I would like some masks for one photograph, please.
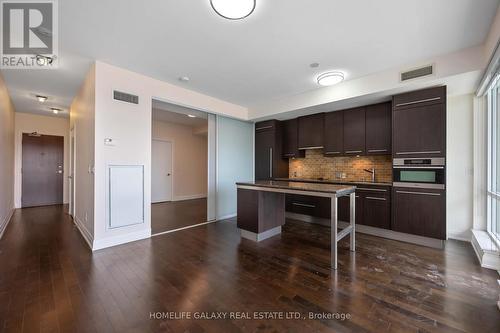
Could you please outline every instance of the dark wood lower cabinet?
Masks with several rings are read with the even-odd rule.
[[[444,190],[438,190],[407,188],[393,188],[393,201],[394,199],[393,212],[392,229],[395,231],[439,239],[446,239],[446,199]]]
[[[363,196],[363,220],[361,224],[374,227],[386,229],[391,229],[391,209],[390,194],[388,191],[387,194],[382,194],[368,193]]]
[[[384,188],[380,187],[376,188],[368,188],[364,190],[357,190],[356,195],[355,212],[356,224],[366,225],[386,229],[390,229],[391,225],[391,192],[389,187]],[[285,200],[286,204],[286,211],[294,213],[329,219],[331,215],[330,198],[315,197],[296,195],[287,195]],[[349,197],[340,197],[338,203],[338,220],[346,222],[350,222],[350,201]]]

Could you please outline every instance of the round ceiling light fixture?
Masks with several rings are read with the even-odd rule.
[[[317,77],[317,83],[322,86],[331,86],[339,83],[343,81],[345,77],[344,73],[337,71],[330,71],[332,72],[327,72],[322,74]]]
[[[63,110],[56,108],[51,108],[52,112],[55,114],[57,114]]]
[[[215,12],[222,17],[231,20],[237,20],[245,18],[249,16],[255,10],[256,4],[256,0],[210,0],[210,4]]]

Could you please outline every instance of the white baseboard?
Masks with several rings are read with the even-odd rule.
[[[198,199],[207,198],[207,194],[197,194],[193,195],[188,195],[180,196],[176,196],[171,200],[174,201],[181,201]]]
[[[237,215],[235,212],[234,214],[230,214],[221,216],[216,218],[217,221],[233,218],[237,216]]]
[[[1,221],[0,228],[0,239],[2,238],[5,231],[12,218],[13,214],[15,210],[14,208],[11,208],[9,212],[7,214],[5,218]]]
[[[156,233],[151,235],[151,237],[153,237],[166,234],[184,230],[193,228],[209,224],[217,222],[217,220],[211,220],[213,221],[209,221],[196,224],[189,226],[179,228],[162,232]]]
[[[75,225],[76,225],[82,236],[88,245],[91,250],[92,250],[93,246],[92,247],[93,241],[93,237],[84,224],[75,216],[73,219]]]
[[[448,239],[456,240],[465,242],[469,242],[469,243],[471,242],[471,238],[468,238],[456,235],[448,235]]]
[[[92,250],[94,251],[118,245],[140,240],[150,238],[151,236],[151,229],[146,229],[121,235],[108,237],[94,240]]]
[[[481,265],[481,267],[496,270],[500,270],[500,249],[499,249],[486,231],[478,230],[472,230],[472,245],[478,259]]]

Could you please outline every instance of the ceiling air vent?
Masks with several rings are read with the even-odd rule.
[[[400,75],[400,79],[402,82],[413,79],[431,75],[433,74],[433,65],[429,65],[429,66],[422,67],[417,69],[409,70],[411,71],[402,72]]]
[[[114,90],[113,93],[113,98],[116,100],[134,104],[138,104],[139,101],[138,96],[122,92]]]

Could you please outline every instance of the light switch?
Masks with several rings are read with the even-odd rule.
[[[116,142],[111,138],[105,138],[104,140],[104,144],[108,146],[115,146],[116,144]]]

